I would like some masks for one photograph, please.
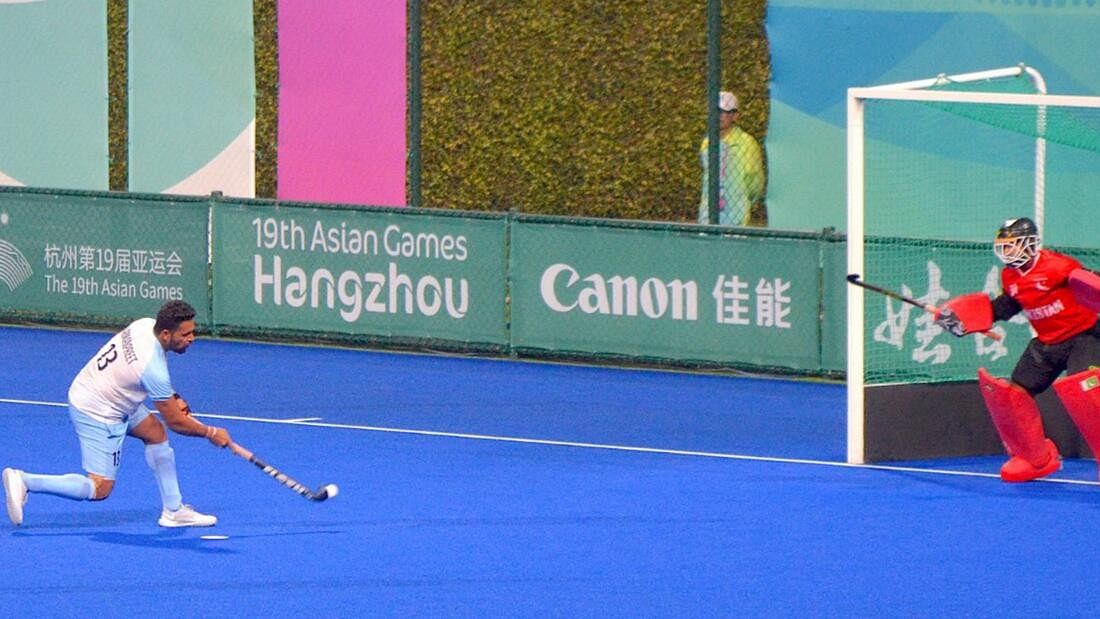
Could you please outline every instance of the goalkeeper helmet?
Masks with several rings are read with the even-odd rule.
[[[1019,268],[1029,263],[1039,252],[1041,245],[1037,225],[1030,219],[1025,217],[1007,220],[998,230],[993,247],[995,255],[1007,266]]]

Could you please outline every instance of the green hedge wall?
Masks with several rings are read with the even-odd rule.
[[[116,191],[125,191],[127,187],[128,154],[127,145],[128,132],[127,97],[127,78],[128,74],[127,49],[128,0],[108,0],[107,7],[108,31],[108,95],[109,189]]]
[[[423,4],[423,196],[425,206],[476,209],[509,209],[532,213],[679,221],[694,221],[700,191],[698,145],[706,130],[706,2],[687,0],[593,2],[589,0],[455,0]],[[723,84],[737,91],[744,101],[743,123],[753,135],[763,136],[768,109],[768,54],[763,32],[763,2],[724,1]]]
[[[697,148],[706,130],[706,2],[695,0],[610,0],[441,0],[422,3],[422,194],[425,207],[476,210],[516,209],[530,213],[694,222],[700,188]],[[764,30],[765,0],[723,0],[722,29],[723,86],[736,91],[742,100],[742,126],[763,141],[769,110],[769,52]],[[254,0],[257,85],[257,196],[272,198],[276,192],[277,103],[277,0]],[[111,189],[126,188],[126,0],[108,0],[109,42]]]

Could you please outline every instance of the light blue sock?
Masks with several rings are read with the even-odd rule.
[[[147,444],[145,450],[145,458],[155,477],[162,500],[163,507],[171,511],[178,510],[182,505],[182,500],[178,482],[174,451],[166,440],[165,442],[155,444]]]
[[[90,500],[94,493],[94,484],[88,477],[74,473],[62,475],[45,475],[28,473],[24,472],[22,476],[28,491],[32,492],[49,494],[74,500]]]

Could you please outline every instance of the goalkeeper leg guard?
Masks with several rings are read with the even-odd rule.
[[[979,384],[982,395],[997,431],[1011,458],[1001,467],[1000,476],[1005,482],[1023,482],[1046,476],[1058,470],[1061,464],[1057,448],[1045,435],[1038,406],[1029,393],[1020,386],[992,376],[982,367],[979,371]]]
[[[1100,370],[1091,369],[1058,379],[1054,384],[1054,389],[1096,458],[1100,459]]]

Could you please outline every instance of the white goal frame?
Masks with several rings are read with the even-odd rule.
[[[869,100],[895,100],[1032,106],[1037,109],[1037,135],[1043,136],[1046,106],[1055,105],[1100,108],[1100,97],[1047,95],[1045,81],[1036,69],[1022,65],[1012,67],[948,76],[942,74],[934,78],[879,86],[849,88],[847,92],[847,273],[864,274],[864,103]],[[847,463],[865,464],[865,416],[864,403],[865,375],[864,342],[865,334],[863,288],[849,285],[847,291]],[[1023,74],[1030,78],[1040,94],[1025,94],[939,90],[926,90],[930,87],[947,83],[963,83],[1019,76]],[[1045,139],[1038,137],[1035,148],[1035,206],[1034,219],[1041,230],[1043,225],[1045,181]]]

